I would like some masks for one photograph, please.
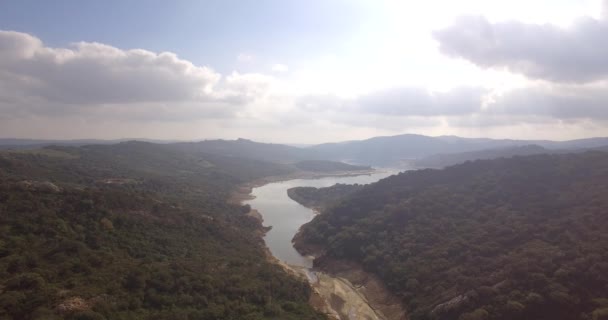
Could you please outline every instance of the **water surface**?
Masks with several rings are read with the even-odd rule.
[[[313,211],[290,199],[287,194],[287,190],[293,187],[303,186],[318,187],[328,187],[337,183],[348,184],[366,184],[375,182],[399,171],[397,170],[382,170],[369,175],[328,177],[312,179],[297,179],[271,183],[252,189],[253,200],[246,201],[253,209],[257,209],[263,217],[265,226],[272,226],[271,230],[266,234],[265,239],[266,244],[274,256],[289,265],[309,268],[313,265],[311,260],[302,256],[294,249],[291,241],[301,225],[310,221],[315,215]]]

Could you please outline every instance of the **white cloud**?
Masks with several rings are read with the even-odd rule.
[[[77,43],[68,49],[64,48],[58,49],[44,46],[40,40],[27,34],[12,32],[0,31],[0,66],[2,70],[2,83],[17,79],[20,89],[29,96],[36,96],[50,101],[72,104],[123,103],[151,101],[176,101],[217,99],[214,89],[222,76],[207,67],[194,66],[191,62],[180,59],[173,53],[165,52],[159,54],[140,49],[124,50],[97,43]]]
[[[289,71],[289,69],[287,65],[281,64],[274,64],[272,67],[272,71],[279,73],[284,73]]]
[[[67,48],[53,48],[45,46],[41,40],[28,34],[9,31],[0,31],[0,110],[7,116],[19,117],[29,114],[63,116],[67,114],[80,114],[88,116],[120,117],[148,119],[186,119],[208,117],[229,117],[249,103],[257,99],[257,95],[264,95],[269,86],[270,78],[255,74],[232,74],[223,80],[221,75],[208,67],[196,65],[169,52],[156,53],[141,49],[125,50],[99,43],[76,43]]]
[[[321,142],[409,132],[425,134],[447,134],[523,138],[527,135],[562,138],[608,134],[608,81],[603,80],[603,68],[582,66],[580,73],[564,72],[558,64],[538,58],[536,69],[524,68],[519,71],[543,70],[542,75],[584,81],[595,79],[592,83],[576,84],[529,81],[519,74],[514,85],[506,85],[502,75],[490,83],[482,80],[499,71],[485,71],[467,62],[457,62],[435,52],[443,64],[434,66],[442,71],[428,72],[427,81],[420,80],[436,57],[425,60],[422,53],[412,54],[401,53],[401,59],[408,61],[407,69],[399,69],[389,60],[378,69],[373,59],[367,64],[362,60],[348,60],[338,56],[319,66],[302,81],[302,73],[311,70],[306,64],[272,65],[272,71],[285,74],[240,73],[236,71],[223,75],[206,66],[196,65],[171,53],[159,53],[138,49],[126,50],[99,43],[77,43],[64,48],[47,47],[40,39],[24,33],[0,31],[0,136],[19,136],[59,138],[82,137],[116,138],[131,136],[178,139],[247,137],[277,142]],[[472,46],[470,53],[485,47],[485,37],[479,41],[465,42]],[[512,70],[510,56],[501,51],[499,60]],[[595,30],[582,28],[580,39],[585,39],[583,33],[595,40]],[[456,80],[445,86],[432,86],[448,76]],[[495,62],[492,49],[478,55]],[[574,49],[562,48],[556,41],[552,50],[559,53]],[[470,82],[470,69],[484,76]],[[243,54],[242,63],[253,61],[254,56]],[[467,67],[450,69],[451,62]],[[401,74],[419,82],[400,80]],[[551,30],[563,31],[565,27],[552,26]],[[477,36],[480,28],[467,29]],[[590,64],[603,57],[583,61]],[[254,69],[254,63],[240,67]],[[419,69],[408,66],[419,63]],[[581,48],[576,54],[588,52]],[[572,45],[567,40],[561,46]],[[534,42],[521,40],[528,45]],[[495,23],[486,22],[493,28]]]
[[[540,84],[507,92],[497,99],[496,103],[490,104],[485,112],[489,114],[495,114],[534,117],[543,117],[553,119],[558,119],[563,121],[588,120],[608,120],[608,83],[603,82],[590,85],[562,85]]]
[[[364,94],[354,98],[341,98],[332,94],[302,96],[296,101],[296,105],[303,110],[312,111],[338,111],[344,113],[354,113],[371,114],[387,116],[433,116],[469,114],[481,111],[483,97],[488,91],[484,89],[473,87],[462,87],[442,92],[433,92],[420,87],[395,87]]]
[[[439,41],[441,51],[447,55],[462,58],[484,68],[506,68],[512,72],[522,74],[530,78],[565,83],[586,83],[608,78],[608,19],[596,19],[588,16],[578,18],[571,26],[565,27],[548,24],[534,24],[512,21],[492,23],[482,16],[462,16],[450,27],[434,32],[434,36]]]
[[[255,73],[242,74],[234,71],[232,74],[226,77],[224,91],[225,98],[231,101],[243,103],[250,102],[266,96],[270,90],[274,80],[271,76]]]

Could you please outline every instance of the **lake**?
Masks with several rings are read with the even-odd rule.
[[[263,217],[265,226],[272,226],[272,229],[264,237],[267,246],[275,257],[290,265],[308,268],[312,268],[312,260],[302,256],[294,249],[291,241],[301,226],[311,220],[315,214],[312,210],[301,205],[289,198],[287,194],[288,189],[301,186],[318,187],[328,187],[337,183],[346,184],[369,184],[396,173],[400,170],[391,169],[376,172],[368,175],[352,176],[339,176],[310,179],[299,179],[270,183],[253,189],[252,194],[255,198],[245,202],[254,209],[258,210]]]

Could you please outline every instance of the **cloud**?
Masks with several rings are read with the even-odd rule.
[[[219,74],[206,67],[198,67],[188,61],[179,59],[175,54],[166,52],[157,54],[152,52],[138,49],[125,51],[114,47],[97,43],[76,43],[69,49],[57,49],[45,47],[39,39],[23,33],[0,31],[0,64],[5,78],[11,76],[18,78],[23,90],[29,93],[53,101],[77,104],[116,103],[198,100],[214,99],[213,88],[221,78]]]
[[[608,84],[604,83],[590,85],[539,85],[513,90],[506,93],[487,108],[486,113],[495,114],[551,118],[566,121],[585,119],[604,120],[608,120]]]
[[[297,98],[295,102],[295,106],[299,109],[310,112],[340,111],[345,111],[345,109],[352,105],[352,100],[339,97],[333,94],[310,94],[306,95],[303,95]]]
[[[469,114],[480,110],[483,96],[487,91],[481,88],[463,87],[457,88],[444,92],[431,92],[422,88],[412,87],[402,87],[379,91],[359,97],[355,102],[356,109],[362,112],[389,115],[414,116],[429,116],[463,114]]]
[[[266,96],[271,88],[275,78],[263,74],[253,73],[242,74],[237,72],[234,72],[226,78],[223,94],[225,100],[231,102],[244,104]]]
[[[272,70],[273,72],[282,73],[288,72],[289,70],[288,66],[283,64],[275,64],[272,66]]]
[[[394,88],[376,91],[353,98],[341,98],[331,94],[319,95],[309,95],[298,98],[296,104],[299,108],[311,111],[326,111],[330,110],[344,112],[393,116],[432,116],[468,114],[481,110],[483,96],[488,92],[484,89],[472,87],[462,87],[443,92],[432,92],[419,87],[397,87]]]
[[[415,87],[402,87],[372,92],[355,98],[344,98],[329,94],[300,96],[295,103],[299,118],[323,120],[356,126],[371,127],[375,125],[393,130],[400,128],[440,126],[443,121],[450,127],[475,127],[479,128],[502,127],[521,125],[544,125],[550,123],[603,122],[608,121],[608,81],[593,84],[579,85],[543,83],[499,92],[477,87],[461,87],[446,91],[435,92]]]
[[[144,118],[171,119],[197,117],[221,117],[229,116],[264,94],[269,88],[271,78],[256,74],[233,74],[225,78],[210,68],[196,65],[169,52],[156,53],[142,49],[124,50],[100,43],[78,42],[67,48],[52,48],[44,45],[41,40],[29,34],[10,31],[0,31],[0,110],[20,117],[27,113],[52,115],[83,114],[117,117],[131,115]]]
[[[549,24],[539,25],[512,21],[493,23],[480,16],[466,16],[459,18],[452,26],[432,33],[439,44],[440,51],[449,56],[465,59],[479,66],[487,68],[505,68],[512,72],[522,74],[533,79],[540,79],[560,83],[586,83],[608,78],[608,20],[604,14],[604,19],[597,20],[590,17],[581,17],[570,26],[564,28]],[[605,1],[604,11],[608,6],[608,1]]]

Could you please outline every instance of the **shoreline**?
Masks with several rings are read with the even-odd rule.
[[[309,283],[312,290],[308,303],[315,309],[333,319],[350,319],[353,315],[367,319],[382,320],[388,319],[381,310],[386,309],[386,305],[378,302],[373,296],[378,294],[382,297],[386,297],[385,291],[375,289],[382,285],[375,283],[369,283],[374,290],[366,290],[366,284],[348,277],[348,273],[334,274],[316,267],[311,268],[289,265],[274,256],[264,243],[264,249],[267,260],[283,268],[286,272]],[[286,175],[265,177],[241,185],[230,195],[230,202],[245,206],[244,202],[255,198],[252,194],[253,188],[260,187],[270,183],[299,179],[318,179],[328,177],[342,177],[368,175],[381,172],[382,170],[371,169],[367,170],[321,173],[301,171]],[[262,226],[264,221],[262,213],[253,208],[245,215],[253,217],[260,222],[261,229],[260,236],[262,240],[269,227]],[[315,257],[311,255],[302,255],[314,261]],[[312,210],[315,215],[320,214],[319,210],[308,208]],[[398,319],[405,319],[405,317],[399,317]],[[365,279],[370,278],[365,275]]]
[[[348,171],[339,171],[331,173],[324,173],[305,171],[300,171],[285,175],[269,176],[241,184],[231,194],[228,201],[230,203],[242,205],[244,201],[251,200],[255,198],[252,194],[252,189],[263,186],[267,184],[299,179],[319,179],[329,177],[345,177],[367,175],[383,172],[385,171],[374,169],[373,168],[368,170]]]

